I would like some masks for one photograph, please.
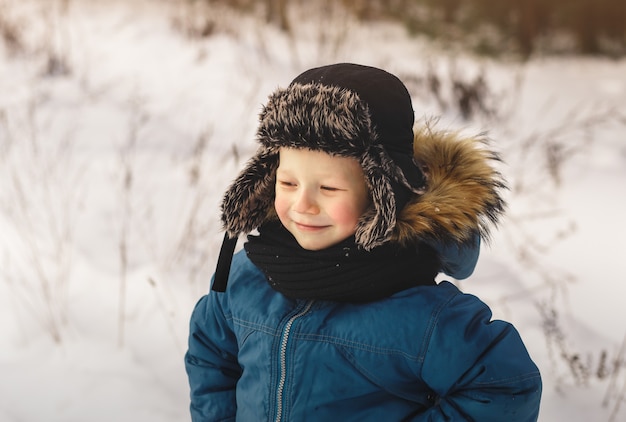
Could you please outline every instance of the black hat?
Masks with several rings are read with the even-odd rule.
[[[356,243],[368,250],[389,240],[396,221],[396,216],[412,194],[421,192],[425,183],[424,175],[413,159],[413,134],[414,114],[409,94],[405,86],[396,76],[377,68],[353,64],[342,63],[311,69],[301,74],[285,89],[279,89],[272,94],[261,113],[257,137],[261,147],[226,193],[222,205],[222,220],[227,233],[231,238],[258,228],[273,210],[275,175],[278,164],[278,152],[281,147],[304,148],[357,159],[363,168],[373,201],[373,208],[360,222],[355,233]]]

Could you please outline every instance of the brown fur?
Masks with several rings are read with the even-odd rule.
[[[496,224],[505,207],[500,191],[506,187],[502,177],[492,165],[500,159],[497,155],[485,148],[487,142],[484,137],[464,138],[454,133],[434,132],[427,127],[415,132],[414,143],[414,157],[421,164],[428,179],[428,187],[423,195],[416,195],[404,208],[398,218],[392,240],[404,243],[412,242],[418,239],[433,238],[445,241],[462,242],[469,240],[473,233],[479,232],[482,237],[488,239],[490,227]]]

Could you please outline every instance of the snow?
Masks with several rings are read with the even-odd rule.
[[[358,24],[336,10],[325,17],[313,10],[291,11],[310,18],[289,37],[255,19],[217,8],[208,13],[218,30],[206,38],[184,36],[180,26],[194,26],[184,5],[195,2],[77,0],[62,2],[0,0],[0,14],[5,21],[19,22],[22,46],[14,52],[0,41],[0,313],[0,421],[188,421],[188,388],[182,360],[186,347],[187,321],[195,303],[207,290],[221,236],[217,209],[224,189],[253,151],[256,117],[268,94],[308,67],[348,60],[383,67],[407,80],[418,118],[439,117],[438,127],[473,132],[487,130],[505,162],[500,170],[510,182],[508,217],[483,252],[473,277],[457,283],[466,291],[478,295],[492,307],[495,316],[515,323],[545,379],[540,421],[626,421],[625,335],[626,227],[623,216],[626,169],[626,61],[578,57],[536,58],[524,63],[477,58],[461,51],[446,51],[420,38],[410,38],[394,24]],[[497,116],[478,114],[466,122],[455,107],[442,108],[423,81],[428,70],[440,76],[444,100],[451,105],[450,77],[470,81],[482,72],[490,89],[488,99]],[[65,64],[51,72],[49,56]]]

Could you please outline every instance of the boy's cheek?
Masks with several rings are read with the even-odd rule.
[[[274,201],[274,206],[276,213],[281,221],[283,221],[284,217],[286,214],[288,209],[288,205],[287,205],[285,200],[279,195],[277,194]]]
[[[349,225],[356,224],[365,210],[358,206],[359,205],[352,201],[327,206],[326,210],[328,215],[332,217],[333,221],[339,224]]]

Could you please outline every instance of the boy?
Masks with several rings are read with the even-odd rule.
[[[413,134],[414,114],[408,92],[400,80],[384,70],[346,63],[314,68],[301,74],[285,89],[276,90],[261,113],[258,134],[260,149],[225,194],[221,212],[226,234],[210,294],[200,300],[192,315],[186,365],[191,387],[192,421],[508,421],[536,421],[541,393],[541,378],[515,329],[504,321],[491,321],[490,309],[474,296],[463,294],[452,283],[434,281],[440,271],[461,279],[471,273],[476,262],[480,236],[485,237],[505,207],[499,192],[505,185],[490,163],[498,157],[478,145],[477,139],[461,139],[424,130]],[[259,234],[249,236],[243,251],[232,256],[237,236],[257,229]]]

